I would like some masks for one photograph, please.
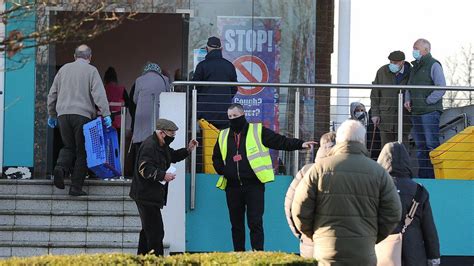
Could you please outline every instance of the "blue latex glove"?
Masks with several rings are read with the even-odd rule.
[[[47,122],[49,127],[54,128],[57,126],[57,118],[48,117],[48,121]]]
[[[104,116],[104,123],[108,129],[109,128],[112,126],[112,120],[110,116],[106,116],[105,118]]]

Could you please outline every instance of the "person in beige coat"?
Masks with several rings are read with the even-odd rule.
[[[365,128],[360,122],[353,120],[347,120],[338,128],[336,136],[336,144],[330,152],[329,156],[318,161],[303,178],[296,189],[292,207],[292,217],[297,230],[303,233],[305,237],[312,238],[314,245],[313,257],[317,259],[320,265],[376,265],[377,261],[374,248],[375,244],[387,237],[393,230],[401,219],[401,204],[396,188],[392,179],[389,175],[379,164],[367,157],[368,152],[365,146]]]
[[[291,207],[292,201],[293,203],[294,193],[296,188],[302,179],[303,177],[314,164],[307,164],[299,171],[291,183],[287,191],[284,204],[287,221],[290,228],[293,233],[300,241],[300,256],[307,258],[313,258],[313,242],[311,238],[308,238],[296,229],[292,218]],[[320,141],[320,146],[317,152],[315,159],[315,163],[320,159],[325,158],[335,143],[336,132],[329,132],[321,136]]]

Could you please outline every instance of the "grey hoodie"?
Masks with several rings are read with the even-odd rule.
[[[402,249],[402,266],[433,265],[438,265],[440,256],[439,240],[429,200],[429,194],[427,190],[423,188],[420,204],[417,208],[413,222],[409,225],[403,236]],[[399,192],[400,199],[402,204],[402,219],[393,233],[400,232],[408,209],[410,208],[417,189],[417,183],[411,180],[412,174],[410,167],[410,157],[404,146],[397,142],[386,143],[378,157],[378,163],[394,178],[394,182]]]
[[[368,125],[368,114],[364,104],[363,104],[359,102],[352,102],[350,106],[350,119],[356,120],[360,121],[366,128]],[[364,113],[362,117],[356,117],[355,114],[355,109],[360,106],[364,111]]]

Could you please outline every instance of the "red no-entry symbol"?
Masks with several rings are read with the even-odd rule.
[[[250,55],[243,55],[245,56],[238,57],[233,63],[236,68],[238,82],[268,82],[269,76],[268,69],[265,63],[258,57]],[[243,87],[239,86],[238,89],[241,94],[248,95],[253,95],[259,93],[264,87],[249,87],[247,86]]]

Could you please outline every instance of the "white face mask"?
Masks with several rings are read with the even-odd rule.
[[[357,119],[361,120],[365,118],[365,112],[359,111],[361,112],[355,112],[355,114],[354,114]]]

